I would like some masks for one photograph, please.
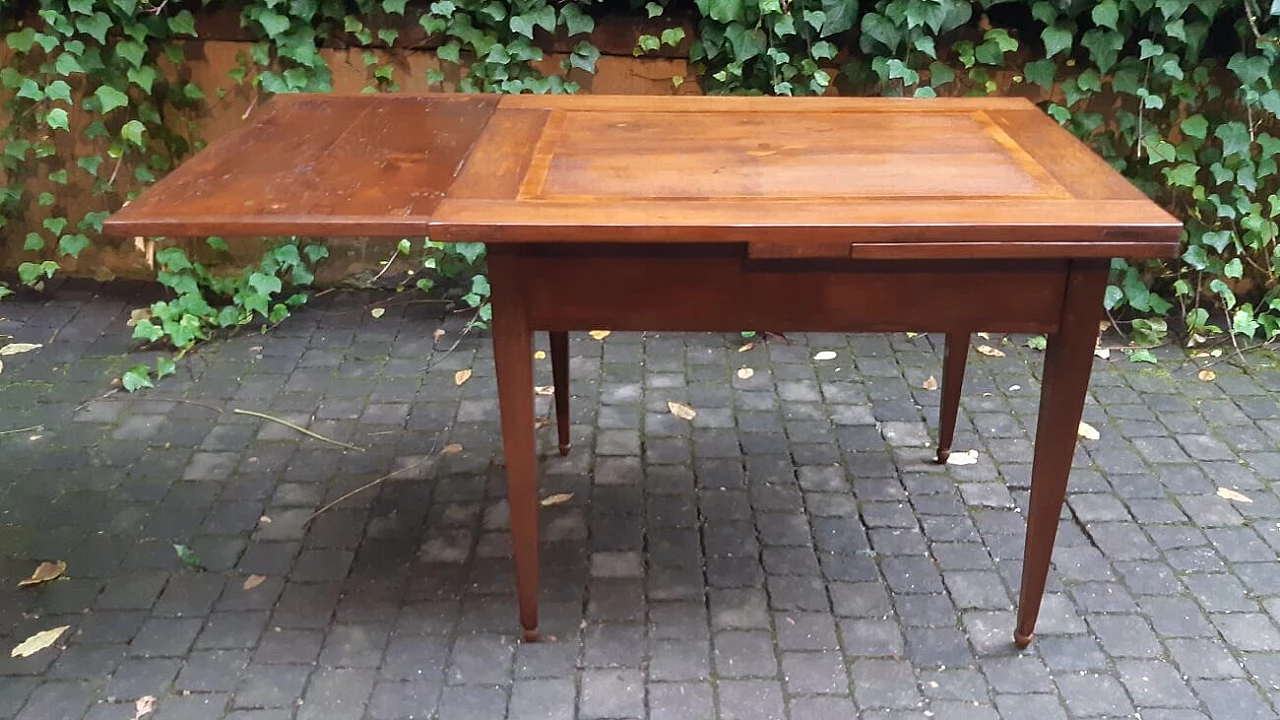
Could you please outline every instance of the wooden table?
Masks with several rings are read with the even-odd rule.
[[[199,153],[106,223],[108,232],[132,235],[362,235],[488,242],[495,350],[521,620],[526,640],[537,639],[538,511],[531,334],[536,329],[862,331],[1027,332],[1048,334],[1015,643],[1030,643],[1044,588],[1087,386],[1111,257],[1170,258],[1178,252],[1181,225],[1026,100],[997,98],[932,100],[687,97],[385,96],[280,96],[239,130]]]

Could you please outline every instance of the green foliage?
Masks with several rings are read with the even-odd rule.
[[[191,260],[182,248],[169,247],[157,252],[158,280],[173,292],[174,298],[157,302],[133,314],[133,337],[149,343],[162,342],[175,349],[180,357],[219,330],[230,330],[256,323],[274,325],[286,318],[292,309],[306,302],[307,296],[301,290],[309,286],[313,280],[312,265],[329,254],[325,247],[291,240],[266,252],[256,266],[246,268],[236,275],[214,275],[200,262]],[[145,365],[137,365],[122,377],[122,385],[128,391],[151,386],[150,369]],[[156,363],[156,377],[161,378],[175,371],[174,359],[162,356]],[[217,250],[225,247],[220,240],[212,238],[211,247]]]
[[[1028,95],[1142,189],[1187,222],[1184,252],[1172,263],[1116,261],[1105,304],[1141,346],[1161,343],[1171,320],[1180,320],[1195,341],[1222,331],[1262,342],[1280,336],[1279,240],[1280,155],[1280,4],[1246,0],[975,0],[693,0],[695,38],[676,22],[636,38],[635,54],[687,50],[692,74],[708,93],[793,95],[839,93],[918,97],[1007,93]],[[197,34],[199,7],[119,0],[0,0],[0,34],[9,51],[9,67],[0,68],[0,89],[11,124],[0,130],[0,227],[21,217],[26,255],[17,269],[21,282],[37,285],[91,246],[107,213],[175,165],[194,146],[178,117],[201,104],[207,90],[185,81],[173,67],[183,59],[179,41]],[[332,89],[332,76],[319,47],[351,46],[365,66],[368,92],[399,89],[403,65],[390,60],[414,30],[438,45],[439,66],[426,72],[433,87],[466,91],[571,92],[600,57],[591,41],[593,0],[339,0],[311,1],[249,0],[238,5],[242,24],[258,37],[231,76],[262,94]],[[161,264],[161,279],[181,297],[232,298],[223,308],[188,308],[154,326],[178,348],[245,314],[272,320],[286,277],[298,281],[297,269],[279,266],[247,273],[234,291],[195,270]],[[421,262],[420,288],[459,287],[462,298],[487,318],[482,246],[450,246],[413,240],[408,247]],[[543,52],[553,32],[570,43],[558,73],[548,74]],[[667,0],[630,0],[635,11],[653,19],[671,15]],[[73,211],[69,199],[76,188],[88,188],[92,212]]]

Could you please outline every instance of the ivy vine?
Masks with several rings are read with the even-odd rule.
[[[654,28],[636,35],[634,54],[686,52],[691,76],[708,93],[799,95],[842,93],[920,97],[998,94],[1024,94],[1187,223],[1184,251],[1176,262],[1115,263],[1106,306],[1141,345],[1161,342],[1172,320],[1182,324],[1193,344],[1222,333],[1238,342],[1266,342],[1280,336],[1280,244],[1277,116],[1280,112],[1280,3],[1234,0],[633,0],[629,6],[600,7],[587,0],[251,0],[234,5],[243,28],[252,36],[231,78],[260,95],[333,89],[326,48],[355,48],[365,67],[367,92],[396,92],[407,83],[396,53],[427,49],[435,54],[424,80],[433,89],[472,92],[576,92],[583,73],[593,73],[600,54],[592,41],[598,14],[636,12]],[[0,71],[6,126],[0,130],[0,239],[25,248],[15,272],[20,282],[37,286],[95,243],[105,217],[199,146],[190,118],[209,91],[183,79],[183,48],[216,2],[172,4],[166,0],[0,0],[0,32],[10,60]],[[447,245],[407,237],[390,259],[412,259],[415,285],[433,292],[448,284],[486,320],[483,245]],[[159,272],[181,274],[184,289],[194,283],[209,310],[175,287],[175,301],[205,329],[248,316],[268,323],[291,304],[269,292],[266,308],[207,271],[172,266],[178,255],[165,250]],[[275,259],[227,282],[258,276],[298,280],[298,266]],[[177,325],[140,331],[182,349],[189,335],[178,318]],[[552,46],[563,50],[559,64],[548,62]]]

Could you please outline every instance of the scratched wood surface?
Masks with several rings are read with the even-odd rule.
[[[392,236],[429,233],[434,239],[500,242],[746,242],[753,257],[1135,257],[1169,256],[1177,247],[1180,224],[1033,105],[1018,99],[893,100],[874,98],[802,98],[398,95],[346,97],[306,96],[280,97],[238,132],[201,152],[107,222],[109,231],[125,234],[294,234]]]

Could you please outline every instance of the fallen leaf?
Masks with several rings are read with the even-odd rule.
[[[691,420],[695,418],[697,414],[696,410],[688,405],[673,401],[668,401],[668,407],[671,413],[677,417],[684,420]]]
[[[554,386],[549,385],[547,386],[535,386],[534,391],[536,395],[543,396],[552,396],[554,393]]]
[[[458,443],[450,443],[443,447],[440,454],[445,455],[450,455],[459,453],[463,450],[463,446]]]
[[[922,383],[922,388],[930,391],[937,390],[938,386],[937,378],[931,375]]]
[[[980,338],[986,340],[990,340],[990,334],[987,332],[979,332],[975,334]]]
[[[950,465],[956,465],[963,466],[976,464],[978,460],[978,452],[975,450],[967,450],[969,451],[953,452],[948,456],[946,463]]]
[[[1211,370],[1206,369],[1200,371],[1197,376],[1201,380],[1206,382],[1210,382],[1216,379],[1216,372]]]
[[[1011,392],[1015,392],[1021,390],[1022,386],[1016,384],[1009,386],[1009,391]]]
[[[978,353],[990,357],[1005,357],[1005,352],[987,345],[979,345],[976,349]]]
[[[0,348],[0,356],[9,356],[28,352],[43,347],[43,344],[35,343],[11,343]]]
[[[65,632],[70,628],[68,624],[36,633],[25,640],[13,649],[9,655],[14,658],[21,657],[28,657],[50,646]]]
[[[465,383],[471,378],[473,371],[470,369],[464,369],[456,372],[454,377],[455,385],[459,386]]]
[[[140,720],[145,716],[153,712],[155,708],[156,697],[148,695],[137,699],[135,703],[135,714],[131,720]]]
[[[134,327],[142,320],[151,319],[152,315],[150,308],[139,308],[131,311],[129,320],[125,323],[127,327]]]
[[[535,419],[534,427],[536,431],[547,427],[552,424],[550,419],[545,417],[539,417]]]
[[[1110,358],[1111,351],[1110,348],[1102,347],[1097,347],[1094,352],[1094,355],[1099,358],[1105,360]]]
[[[181,563],[187,566],[198,569],[202,569],[203,565],[201,560],[188,546],[181,544],[173,544],[173,548]]]
[[[433,342],[439,342],[440,338],[444,336],[447,332],[442,328],[437,328],[432,334]]]
[[[1252,499],[1234,490],[1227,488],[1218,488],[1216,493],[1218,496],[1228,500],[1245,503],[1253,503]]]
[[[1083,438],[1089,440],[1100,440],[1100,434],[1098,430],[1086,422],[1081,421],[1078,426],[1078,435]]]
[[[546,351],[539,350],[534,353],[534,360],[542,360],[546,358]]]
[[[373,318],[377,319],[382,317],[386,312],[385,308],[379,307],[371,309],[370,313]]]
[[[813,359],[817,361],[823,361],[835,359],[837,356],[837,352],[826,350],[828,351],[820,351],[813,356]]]
[[[754,373],[754,368],[744,367],[738,369],[736,374],[739,379],[747,380],[753,377]]]
[[[57,561],[48,561],[40,563],[33,573],[30,577],[19,582],[17,587],[24,587],[38,585],[55,579],[63,574],[68,566],[64,561],[59,560]]]
[[[741,353],[747,352],[751,350],[755,347],[755,342],[749,342],[742,345],[738,348],[738,352]]]
[[[261,585],[266,580],[266,576],[257,574],[252,574],[247,577],[242,586],[244,590],[251,590]]]
[[[266,515],[261,515],[258,521],[262,524],[272,524],[272,518]]]
[[[0,361],[0,373],[4,372],[3,371],[4,366],[2,361]]]
[[[562,504],[567,502],[574,497],[574,493],[560,493],[546,497],[539,502],[542,507],[548,507]]]
[[[590,337],[596,340],[601,341],[603,340],[611,334],[611,331],[607,330],[592,330],[588,333]]]

